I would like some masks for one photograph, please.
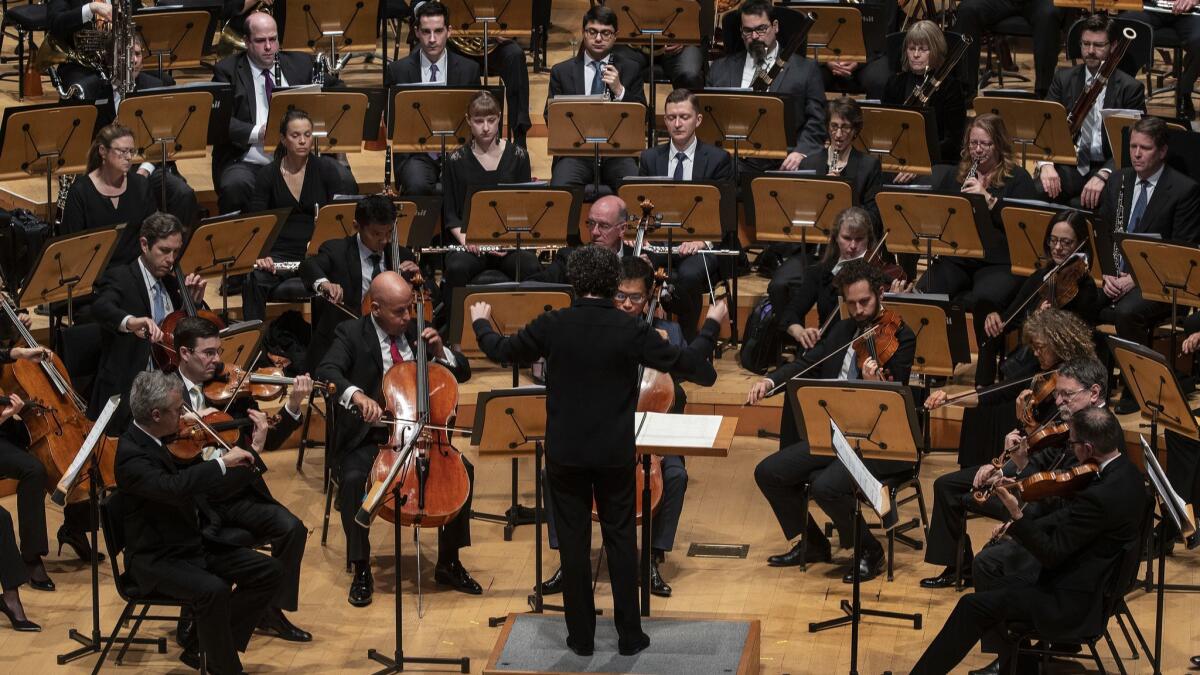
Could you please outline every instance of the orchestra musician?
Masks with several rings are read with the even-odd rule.
[[[99,129],[89,151],[85,172],[73,181],[67,195],[60,228],[61,234],[73,234],[88,229],[127,224],[114,247],[109,263],[110,267],[126,265],[138,256],[137,230],[144,220],[154,212],[155,201],[149,180],[138,171],[131,171],[132,159],[137,152],[132,131],[125,127],[115,123]]]
[[[927,564],[943,566],[942,571],[935,576],[921,579],[920,587],[931,589],[953,587],[959,575],[964,586],[972,585],[974,578],[974,549],[964,527],[967,510],[976,511],[1000,520],[1006,519],[1002,505],[994,497],[981,504],[975,501],[971,491],[991,484],[1000,478],[1024,477],[1040,471],[1069,468],[1076,462],[1068,447],[1059,444],[1031,454],[1023,429],[1012,429],[1004,438],[1006,448],[1012,448],[1008,461],[998,468],[990,462],[969,466],[939,476],[934,483],[934,496],[924,560]],[[1069,415],[1088,407],[1102,407],[1106,404],[1108,372],[1100,362],[1092,357],[1070,359],[1058,366],[1053,395],[1055,406]],[[989,548],[983,548],[979,567],[991,574],[999,566],[1018,571],[1024,566],[1013,560],[988,555]],[[1033,392],[1027,388],[1018,396],[1028,398]],[[961,545],[962,567],[957,565]]]
[[[317,210],[340,194],[357,194],[357,185],[346,181],[335,160],[314,153],[313,123],[307,112],[291,108],[281,118],[279,128],[280,139],[271,162],[259,170],[247,210],[252,213],[282,208],[291,209],[270,250],[255,262],[255,268],[247,277],[243,287],[243,320],[265,319],[267,302],[278,297],[292,297],[286,293],[289,287],[294,291],[300,287],[297,271],[286,271],[275,267],[277,262],[300,262],[305,258],[309,241],[313,235]],[[280,289],[280,286],[293,279],[297,280]]]
[[[589,233],[589,243],[611,250],[622,259],[633,255],[634,249],[631,243],[625,241],[624,236],[630,219],[625,202],[617,195],[606,195],[593,202],[589,208],[585,223]],[[552,283],[568,283],[567,268],[570,256],[576,248],[564,247],[557,251],[552,262],[529,280]],[[643,252],[643,257],[649,262],[650,256]]]
[[[725,150],[700,141],[695,134],[703,119],[696,95],[689,90],[675,89],[667,96],[664,108],[664,119],[670,138],[668,142],[643,151],[639,158],[639,176],[664,176],[676,181],[724,181],[732,178],[732,160]],[[663,303],[663,307],[677,315],[685,340],[691,341],[696,336],[703,296],[721,276],[721,266],[713,259],[706,259],[700,251],[713,248],[713,242],[693,240],[680,242],[676,254],[650,253],[650,261],[654,268],[668,266],[667,259],[671,258],[674,292]],[[720,243],[722,248],[739,248],[736,232],[729,232]]]
[[[1061,44],[1061,34],[1065,10],[1059,8],[1050,0],[964,0],[956,7],[956,19],[952,30],[972,39],[972,43],[968,48],[964,59],[965,77],[964,82],[968,103],[973,100],[979,87],[980,59],[983,31],[990,30],[1007,17],[1023,16],[1033,28],[1034,90],[1036,98],[1045,99],[1056,67]]]
[[[218,517],[215,523],[204,518],[202,525],[211,526],[210,537],[233,545],[253,546],[266,542],[270,543],[271,555],[283,564],[283,580],[258,628],[288,641],[309,642],[313,636],[291,624],[283,611],[297,611],[301,564],[308,532],[305,524],[272,496],[260,473],[247,470],[233,472],[226,486],[208,496],[211,513]],[[184,317],[176,324],[173,344],[180,357],[176,375],[183,385],[184,395],[191,410],[203,416],[218,409],[205,395],[203,388],[218,375],[218,368],[222,367],[221,341],[217,325],[202,317]],[[299,427],[302,409],[313,386],[310,376],[298,375],[277,421],[268,430],[259,449],[268,450],[276,448]],[[251,419],[255,424],[267,423],[267,417],[248,396],[236,400],[228,412],[236,418]],[[252,442],[250,434],[242,433],[241,446]],[[216,447],[214,453],[223,454],[223,448]],[[192,463],[205,461],[198,456]]]
[[[186,645],[180,660],[194,669],[201,668],[200,650],[205,654],[208,669],[215,673],[242,673],[238,651],[245,651],[254,628],[260,624],[283,580],[282,563],[247,546],[233,546],[212,539],[212,528],[201,526],[200,515],[212,512],[207,496],[222,489],[254,466],[254,455],[237,445],[222,456],[182,467],[164,445],[164,438],[178,432],[184,407],[183,386],[179,378],[156,370],[137,374],[128,396],[133,421],[118,442],[116,465],[120,512],[113,516],[123,517],[126,535],[125,559],[128,572],[145,592],[155,591],[190,603],[197,639]],[[254,430],[252,448],[260,452],[267,428],[263,419]]]
[[[396,208],[391,198],[383,193],[364,197],[355,205],[354,222],[357,233],[323,242],[315,256],[305,258],[298,270],[306,288],[310,288],[327,302],[313,304],[313,330],[306,358],[308,371],[313,371],[320,363],[333,340],[336,327],[346,319],[361,315],[362,302],[375,276],[384,271],[400,271],[406,273],[419,271],[413,252],[408,247],[399,246],[400,261],[392,261],[390,244],[397,215]],[[329,304],[339,304],[344,311]]]
[[[163,335],[159,325],[165,317],[183,304],[181,292],[189,292],[197,304],[202,303],[207,281],[194,273],[185,278],[186,289],[180,289],[173,270],[183,246],[183,227],[176,217],[163,213],[154,213],[142,223],[139,234],[141,255],[124,265],[112,266],[97,280],[92,315],[104,331],[104,348],[101,353],[87,416],[94,420],[108,399],[115,394],[123,394],[122,403],[114,414],[108,429],[111,435],[119,434],[128,424],[128,396],[124,396],[138,372],[151,365],[151,343],[161,341]]]
[[[791,95],[796,127],[796,142],[781,164],[771,160],[741,160],[752,170],[764,171],[778,168],[787,171],[796,170],[807,155],[818,152],[825,144],[825,118],[826,98],[821,75],[815,64],[801,53],[790,55],[786,65],[770,84],[769,92]],[[738,9],[741,22],[741,35],[746,47],[745,54],[735,54],[719,58],[711,64],[706,83],[707,87],[720,87],[749,88],[759,70],[768,70],[778,57],[781,46],[778,41],[779,23],[774,14],[774,8],[768,0],[747,0]]]
[[[30,573],[19,549],[13,529],[11,513],[0,506],[0,587],[3,591],[0,602],[0,613],[4,614],[13,630],[20,632],[38,632],[42,627],[28,618],[20,598],[19,587],[30,580]],[[12,406],[0,413],[0,418],[8,418],[20,411],[20,405],[14,401]]]
[[[890,76],[880,101],[887,105],[903,105],[929,74],[937,73],[950,55],[945,34],[934,21],[922,20],[912,25],[906,33],[901,47],[900,58],[901,71]],[[962,82],[952,69],[925,105],[934,112],[939,157],[948,160],[959,157],[966,119],[966,106]],[[915,178],[915,174],[903,172],[895,176],[894,183],[909,183]]]
[[[1039,196],[1066,203],[1078,197],[1080,206],[1095,210],[1107,180],[1114,168],[1113,153],[1103,128],[1102,109],[1127,109],[1145,112],[1146,100],[1144,85],[1117,67],[1110,76],[1085,117],[1077,144],[1077,165],[1073,167],[1039,161],[1037,172]],[[1079,37],[1083,64],[1056,71],[1046,99],[1059,102],[1069,111],[1074,110],[1076,103],[1088,89],[1113,51],[1118,35],[1113,21],[1104,14],[1093,14],[1085,18]]]
[[[807,497],[811,497],[834,522],[843,547],[853,547],[855,490],[849,474],[834,456],[811,455],[807,442],[799,438],[791,406],[784,405],[781,421],[779,450],[761,461],[755,468],[755,481],[773,510],[787,540],[801,538],[789,551],[767,558],[772,567],[795,566],[810,562],[832,562],[831,544],[813,518],[806,517]],[[899,347],[884,365],[869,356],[860,366],[851,342],[871,328],[886,310],[882,298],[891,281],[879,269],[860,259],[846,262],[833,280],[851,313],[849,318],[834,323],[817,343],[794,360],[757,381],[748,391],[747,404],[756,404],[773,391],[779,391],[791,379],[802,376],[825,379],[907,382],[916,350],[916,337],[911,328],[902,323],[895,335]],[[884,550],[859,517],[857,527],[863,557],[850,563],[858,566],[861,581],[873,579],[883,570]],[[872,460],[865,462],[875,476],[887,476],[912,469],[910,463]],[[848,568],[842,581],[853,582],[853,568]]]
[[[1024,280],[1016,296],[1005,310],[989,312],[983,319],[983,337],[979,342],[975,381],[977,386],[987,386],[994,382],[997,360],[1003,346],[1003,335],[1020,329],[1026,316],[1037,310],[1052,305],[1075,314],[1090,326],[1095,326],[1102,303],[1101,294],[1090,271],[1091,265],[1087,259],[1071,264],[1081,266],[1070,270],[1065,263],[1079,247],[1080,256],[1090,255],[1088,218],[1078,211],[1064,210],[1055,215],[1044,236],[1042,250],[1046,262]],[[1056,283],[1071,284],[1075,290],[1070,300],[1060,306],[1057,302],[1058,287],[1049,293],[1051,279]]]
[[[1045,516],[1024,512],[1016,496],[1003,486],[994,491],[1012,522],[1006,533],[1026,548],[1042,565],[1035,581],[1014,579],[996,588],[963,595],[941,629],[910,672],[916,675],[944,674],[952,671],[983,636],[991,633],[999,642],[1005,622],[1029,624],[1040,634],[1088,635],[1102,633],[1108,618],[1103,612],[1103,601],[1115,567],[1125,558],[1127,548],[1136,545],[1147,498],[1142,473],[1122,452],[1126,438],[1113,412],[1103,408],[1087,407],[1071,415],[1069,445],[1079,463],[1095,462],[1100,472],[1061,508]],[[1012,649],[1006,649],[1000,659],[998,672],[1009,672]],[[1037,672],[1038,664],[1021,662],[1020,672]]]
[[[100,24],[112,21],[112,6],[104,0],[93,1],[81,0],[48,0],[45,4],[49,35],[68,48],[75,44],[75,34],[82,30],[101,30]],[[109,66],[108,53],[86,55],[92,59],[97,59],[95,63],[82,63],[69,60],[54,67],[64,87],[69,89],[73,85],[78,84],[84,93],[83,100],[100,104],[110,97],[112,88],[105,75],[93,68],[98,67],[104,68]]]
[[[414,341],[421,338],[428,343],[428,358],[450,369],[459,383],[470,379],[470,364],[464,356],[445,344],[435,329],[427,326],[423,335],[417,336],[412,316],[414,293],[409,283],[397,272],[381,272],[371,283],[371,313],[357,320],[343,322],[336,328],[333,342],[315,373],[318,379],[335,384],[339,395],[338,403],[345,411],[337,412],[335,466],[340,467],[339,499],[342,522],[347,541],[347,557],[355,569],[347,600],[355,607],[369,606],[373,593],[373,578],[370,567],[369,530],[357,524],[354,518],[366,492],[367,480],[380,447],[369,439],[370,427],[382,418],[382,379],[393,364],[415,359]],[[459,549],[470,545],[471,496],[456,517],[440,528],[435,582],[465,593],[480,594],[483,590],[463,566],[459,557]],[[473,476],[473,465],[463,457],[468,476]],[[358,416],[346,411],[357,410]]]
[[[618,28],[617,13],[602,4],[589,7],[582,20],[582,48],[579,54],[552,66],[548,88],[546,115],[548,120],[548,106],[554,97],[562,95],[583,95],[604,96],[613,101],[646,103],[641,69],[636,62],[613,50]],[[557,186],[586,185],[594,180],[595,166],[591,156],[567,157],[555,156],[552,163],[551,184]],[[599,182],[613,192],[624,177],[637,174],[637,166],[631,157],[611,157],[601,159],[601,176]]]
[[[541,314],[511,337],[502,337],[490,327],[491,305],[481,301],[470,306],[471,317],[479,345],[489,359],[499,362],[546,360],[547,422],[546,431],[548,499],[552,502],[559,539],[568,647],[578,655],[591,655],[594,647],[595,615],[590,576],[591,514],[594,494],[611,579],[619,654],[634,655],[649,646],[649,637],[642,631],[637,590],[637,547],[635,533],[635,475],[634,412],[637,399],[639,364],[710,386],[717,374],[706,359],[713,351],[718,330],[728,314],[724,301],[710,307],[700,341],[683,349],[671,345],[646,322],[628,316],[614,305],[621,261],[613,251],[593,244],[574,251],[569,259],[567,273],[576,295],[572,307]]]
[[[1130,135],[1128,165],[1115,172],[1106,183],[1100,200],[1098,220],[1116,232],[1156,234],[1168,241],[1193,244],[1200,241],[1200,186],[1191,178],[1167,165],[1168,133],[1166,123],[1160,118],[1144,117],[1133,125]],[[1101,310],[1099,318],[1102,322],[1115,324],[1119,337],[1144,344],[1151,328],[1171,313],[1168,304],[1144,300],[1129,271],[1126,261],[1120,259],[1116,275],[1105,274],[1102,290],[1110,303]],[[1115,408],[1118,415],[1136,411],[1136,402],[1126,390]],[[1119,251],[1114,241],[1112,256],[1119,257]],[[1100,255],[1111,255],[1107,250]]]

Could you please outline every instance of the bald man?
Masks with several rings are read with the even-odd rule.
[[[381,387],[384,375],[394,364],[415,359],[417,334],[413,288],[397,272],[387,271],[376,276],[370,287],[373,302],[369,314],[357,320],[342,322],[336,329],[333,343],[316,370],[315,377],[336,385],[342,410],[337,415],[334,465],[340,468],[339,494],[341,517],[347,543],[348,558],[355,568],[348,600],[356,608],[370,604],[373,591],[373,579],[370,568],[369,530],[358,525],[354,519],[365,493],[367,479],[379,447],[368,431],[384,412]],[[457,516],[439,530],[439,550],[435,579],[439,583],[469,594],[480,594],[481,588],[459,561],[459,549],[470,544],[471,495]],[[459,383],[470,379],[470,368],[466,357],[445,345],[435,328],[425,327],[419,338],[425,341],[429,360],[450,369]],[[464,456],[463,460],[473,485],[473,466]]]

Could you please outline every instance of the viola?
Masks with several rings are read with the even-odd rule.
[[[885,232],[873,251],[867,257],[865,261],[883,272],[883,274],[893,281],[900,281],[904,283],[908,282],[907,274],[903,268],[894,262],[888,262],[883,259],[881,251],[890,232]]]
[[[897,313],[884,309],[878,314],[873,322],[874,330],[865,334],[853,342],[858,367],[861,374],[867,359],[873,359],[882,368],[886,371],[886,366],[899,347],[898,331],[903,326],[903,320]]]
[[[1089,264],[1086,255],[1077,255],[1068,259],[1058,268],[1057,273],[1050,273],[1044,284],[1039,288],[1039,294],[1043,301],[1056,308],[1063,308],[1077,297],[1079,290],[1079,282],[1090,274]]]
[[[275,401],[282,397],[288,386],[294,385],[296,378],[284,376],[282,368],[271,366],[258,368],[249,372],[238,366],[222,364],[217,375],[204,386],[203,391],[207,399],[218,404],[223,404],[240,395],[248,395],[258,401]],[[331,383],[314,381],[314,388],[333,394],[337,387]]]
[[[1020,480],[1003,481],[996,487],[1001,487],[1019,492],[1025,501],[1038,501],[1054,497],[1068,497],[1087,487],[1100,472],[1100,466],[1093,459],[1066,470],[1038,472]]]
[[[1054,397],[1057,381],[1057,370],[1036,375],[1032,383],[1030,396],[1018,396],[1016,407],[1017,417],[1024,427],[1028,446],[1032,453],[1044,448],[1059,445],[1066,439],[1069,433],[1069,428],[1065,421],[1060,419],[1058,407]]]
[[[165,316],[160,325],[163,335],[161,343],[153,346],[152,355],[156,365],[160,368],[166,370],[178,367],[179,357],[174,341],[174,331],[179,321],[186,317],[199,317],[209,320],[220,330],[225,328],[226,324],[216,313],[209,310],[197,307],[185,282],[185,277],[180,267],[176,265],[173,271],[179,286],[183,307]]]
[[[202,417],[203,425],[189,416],[180,416],[179,431],[164,440],[170,453],[177,459],[185,462],[190,461],[200,455],[204,448],[213,444],[211,432],[217,432],[217,436],[224,445],[230,447],[236,445],[240,438],[242,429],[253,425],[253,421],[248,418],[235,419],[226,412],[216,411]]]

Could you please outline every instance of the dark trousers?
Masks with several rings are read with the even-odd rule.
[[[438,325],[445,325],[449,322],[453,303],[457,302],[454,290],[466,286],[479,278],[477,283],[492,283],[517,280],[526,281],[542,270],[536,254],[531,251],[510,252],[502,256],[487,254],[479,255],[462,251],[454,251],[446,255],[444,264],[442,294],[443,302],[440,314],[434,318]]]
[[[418,195],[431,195],[438,194],[437,186],[439,181],[441,168],[440,161],[434,159],[427,154],[415,153],[411,154],[397,154],[393,155],[394,168],[396,175],[397,186],[403,194]]]
[[[1166,449],[1169,462],[1165,468],[1166,476],[1174,489],[1187,503],[1194,503],[1200,494],[1200,443],[1168,429],[1166,435]]]
[[[974,559],[972,565],[973,583],[976,592],[990,591],[1016,585],[1032,585],[1036,582],[1042,569],[1041,565],[1037,560],[1024,546],[1013,539],[1006,537],[995,543],[985,546]],[[1004,653],[1006,644],[996,632],[986,632],[981,639],[981,650],[987,653],[996,654]]]
[[[548,492],[556,517],[561,546],[560,550],[566,623],[568,628],[568,641],[577,648],[588,648],[594,644],[595,608],[591,584],[591,515],[593,496],[596,502],[612,590],[614,609],[614,622],[622,648],[635,646],[647,638],[641,628],[638,592],[638,566],[635,515],[635,465],[611,468],[568,467],[551,462],[547,464]]]
[[[1078,206],[1081,193],[1085,183],[1095,175],[1095,170],[1081,176],[1076,166],[1056,165],[1054,167],[1060,178],[1062,191],[1056,199],[1050,199],[1044,189],[1040,180],[1034,182],[1037,199],[1068,205]],[[1097,169],[1104,165],[1100,160],[1094,164]]]
[[[1170,304],[1144,300],[1140,290],[1136,286],[1115,302],[1108,305],[1101,309],[1099,317],[1101,323],[1114,323],[1119,337],[1146,345],[1152,328],[1170,314]]]
[[[273,273],[262,270],[255,270],[246,276],[242,286],[243,304],[243,320],[266,320],[266,306],[269,301],[289,300],[307,295],[303,288],[303,283],[298,274],[290,271],[277,270]]]
[[[29,577],[27,568],[19,552],[13,528],[12,517],[6,509],[0,506],[0,589],[7,591],[16,589],[28,581]]]
[[[860,64],[849,77],[834,76],[832,72],[826,65],[820,68],[823,78],[824,86],[826,91],[836,91],[848,93],[864,93],[867,98],[876,99],[882,98],[887,82],[891,75],[887,57],[880,57],[872,58],[864,64]]]
[[[990,384],[995,378],[997,349],[1003,342],[998,338],[994,344],[987,342],[984,324],[988,313],[1005,309],[1020,289],[1021,279],[1012,274],[1010,265],[991,263],[976,259],[968,259],[948,256],[939,258],[930,267],[921,284],[921,292],[949,294],[952,298],[959,296],[966,307],[972,312],[977,342],[986,343],[977,364],[976,384]]]
[[[18,480],[17,491],[18,524],[20,535],[20,553],[23,560],[33,562],[48,554],[48,544],[46,530],[45,503],[46,473],[42,463],[27,451],[18,447],[8,440],[0,437],[0,478]]]
[[[980,65],[981,34],[983,30],[990,29],[1003,19],[1014,16],[1024,16],[1033,28],[1033,43],[1035,79],[1034,90],[1039,98],[1045,98],[1052,80],[1062,42],[1061,35],[1063,10],[1056,8],[1051,0],[965,0],[958,7],[954,31],[972,38],[973,42],[963,58],[965,71],[963,80],[967,93],[969,103],[977,91]]]
[[[272,608],[290,611],[297,611],[300,572],[308,531],[303,522],[282,505],[261,501],[250,495],[241,498],[211,505],[220,515],[223,524],[235,526],[250,532],[257,542],[270,542],[272,556],[282,564],[282,581],[275,596],[269,604]]]
[[[968,510],[986,515],[999,520],[1007,520],[1006,511],[997,498],[993,497],[983,504],[976,502],[971,494],[974,477],[980,466],[971,466],[938,476],[934,483],[934,501],[930,518],[928,538],[924,559],[926,563],[947,566],[956,566],[958,547],[961,541],[965,550],[963,561],[969,564],[972,557],[972,544],[964,529],[965,519]]]
[[[687,257],[670,256],[674,290],[671,298],[663,302],[663,307],[676,315],[685,340],[690,343],[698,334],[703,298],[708,292],[711,285],[717,283],[721,277],[718,257],[695,254]],[[650,254],[652,266],[666,268],[668,255],[664,254]]]
[[[364,445],[344,453],[341,459],[341,482],[338,489],[341,518],[347,542],[348,560],[357,563],[367,563],[370,557],[369,530],[357,524],[354,519],[365,495],[367,483],[379,447],[375,445]],[[466,502],[458,515],[438,530],[438,564],[446,564],[458,560],[459,548],[470,546],[470,518],[473,495],[473,464],[463,456],[463,461],[472,486]]]
[[[165,211],[175,216],[186,226],[190,227],[196,225],[199,221],[199,208],[197,198],[194,190],[180,174],[170,165],[165,172],[160,167],[149,175],[149,183],[157,205],[160,211]],[[163,200],[163,185],[165,181],[166,201]]]
[[[233,162],[222,168],[216,180],[218,207],[222,214],[246,210],[252,198],[258,172],[265,166],[238,160]]]
[[[655,79],[669,79],[671,88],[685,88],[695,91],[703,88],[704,84],[703,65],[704,57],[699,47],[690,44],[675,54],[661,53],[655,55]],[[648,50],[636,49],[626,45],[617,45],[614,49],[636,62],[642,71],[645,81],[649,82],[649,59]]]
[[[592,183],[595,177],[595,165],[594,160],[590,157],[555,157],[552,163],[551,186],[582,186]],[[620,183],[626,176],[638,176],[638,169],[635,159],[627,157],[602,158],[601,165],[600,185],[605,186],[615,195]]]
[[[1200,51],[1200,17],[1194,14],[1180,15],[1139,11],[1122,13],[1123,18],[1144,22],[1154,29],[1173,28],[1184,46],[1183,64],[1181,75],[1177,83],[1177,95],[1183,99],[1184,109],[1178,114],[1194,115],[1190,98],[1194,90],[1197,77],[1200,73],[1200,59],[1196,59]]]
[[[842,464],[832,456],[818,456],[811,453],[806,442],[802,441],[785,447],[762,460],[755,468],[755,479],[760,490],[771,506],[786,538],[790,540],[801,535],[806,514],[805,483],[809,485],[811,497],[831,519],[838,532],[842,547],[853,547],[854,515],[856,498],[852,480]],[[814,519],[809,516],[807,529],[803,531],[809,545],[829,547],[830,543]],[[865,522],[860,516],[857,523],[859,536],[864,551],[881,550],[881,546],[870,533]]]
[[[816,265],[816,261],[810,257],[805,262],[804,254],[797,245],[794,252],[788,256],[771,277],[768,283],[767,292],[777,316],[781,316],[789,304],[793,287],[801,283],[806,265]],[[802,324],[805,317],[798,317]],[[787,326],[781,326],[781,329],[786,330]]]
[[[952,672],[980,639],[986,637],[989,644],[1003,644],[1004,640],[999,630],[1005,622],[1017,622],[1029,624],[1049,606],[1055,606],[1058,601],[1056,596],[1024,583],[1014,583],[1004,588],[963,595],[941,629],[910,672],[911,675],[939,675]],[[1008,672],[1008,650],[1003,650],[1000,659],[1000,673]]]
[[[160,576],[156,588],[169,596],[191,603],[200,647],[206,655],[208,668],[212,673],[239,673],[242,669],[237,651],[245,651],[252,633],[264,614],[282,581],[283,568],[279,561],[248,548],[234,548],[217,551],[205,551],[203,558],[193,560],[168,558],[156,562],[155,567]]]

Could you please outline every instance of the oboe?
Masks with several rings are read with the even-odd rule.
[[[1118,195],[1114,226],[1114,233],[1124,233],[1125,229],[1123,207],[1123,181],[1118,184]],[[1114,241],[1113,250],[1113,257],[1116,271],[1119,275],[1123,267],[1123,257],[1120,252],[1119,243]],[[1120,181],[1120,175],[1116,178]]]
[[[964,187],[967,182],[977,177],[978,167],[981,160],[975,159],[972,164],[967,173],[964,179]]]
[[[827,175],[832,176],[839,175],[840,171],[839,166],[840,154],[837,148],[831,140],[829,148]]]

